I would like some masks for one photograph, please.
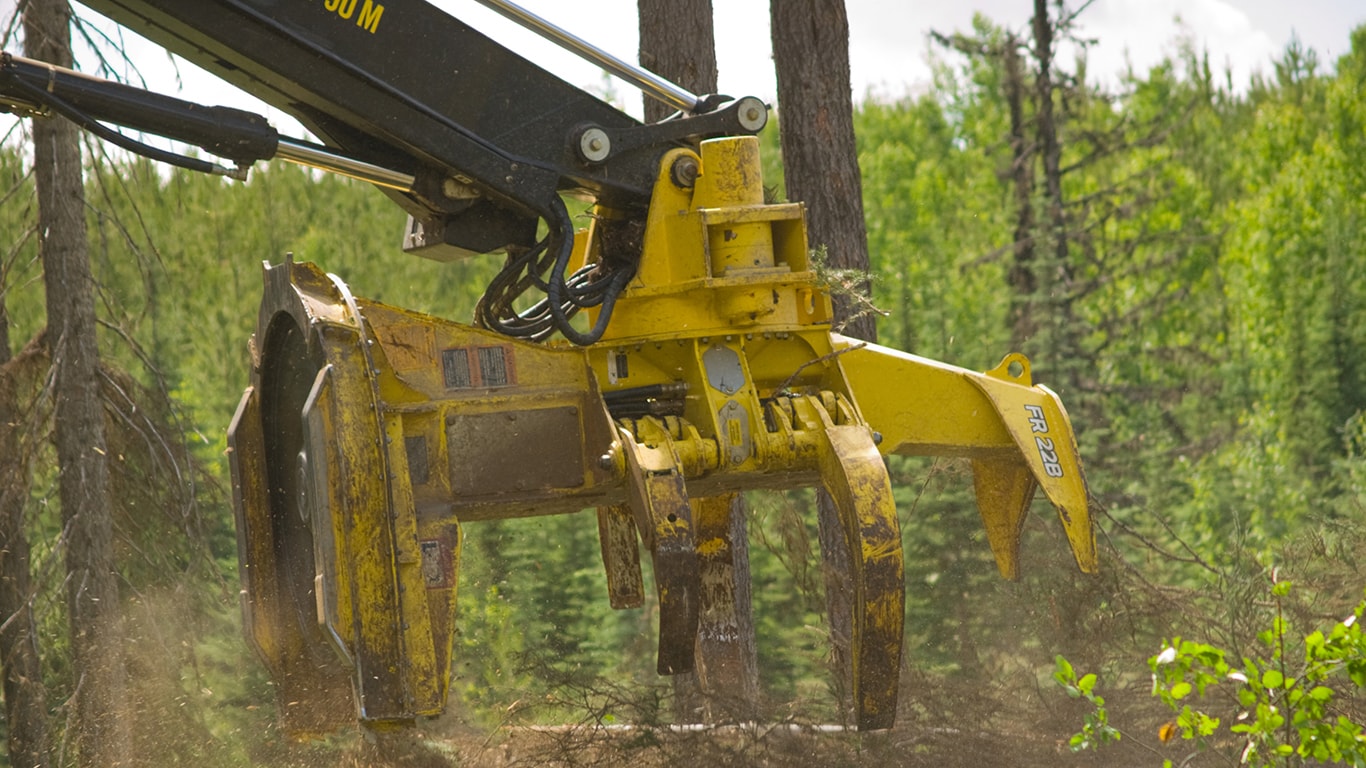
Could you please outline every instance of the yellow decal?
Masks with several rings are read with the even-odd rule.
[[[372,3],[371,0],[365,0],[359,16],[357,20],[357,25],[367,30],[372,34],[376,32],[382,15],[384,10],[384,6],[376,3]]]
[[[362,5],[359,0],[324,0],[324,8],[346,21],[356,17],[356,25],[372,34],[376,33],[384,10],[384,6],[371,0],[364,0]],[[355,13],[359,4],[359,14]]]

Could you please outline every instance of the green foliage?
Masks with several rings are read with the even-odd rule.
[[[1278,581],[1269,591],[1276,610],[1269,626],[1258,633],[1256,651],[1240,656],[1210,644],[1174,638],[1148,662],[1153,675],[1153,693],[1174,715],[1181,739],[1195,740],[1203,748],[1220,748],[1231,740],[1221,738],[1221,726],[1231,735],[1241,763],[1259,766],[1299,765],[1304,760],[1366,766],[1366,731],[1360,721],[1344,711],[1339,702],[1356,696],[1366,685],[1366,640],[1358,623],[1366,609],[1366,602],[1357,605],[1352,614],[1326,631],[1316,630],[1302,636],[1294,632],[1280,609],[1291,588],[1290,581]]]
[[[1071,663],[1060,655],[1055,657],[1055,668],[1052,679],[1073,699],[1085,699],[1093,708],[1084,715],[1083,729],[1069,738],[1069,747],[1074,753],[1090,749],[1098,749],[1107,743],[1119,741],[1123,735],[1109,724],[1109,715],[1104,698],[1094,692],[1098,679],[1095,673],[1089,673],[1078,678]]]
[[[456,650],[457,659],[452,668],[461,686],[460,696],[466,704],[484,712],[495,712],[506,710],[525,692],[530,681],[522,668],[522,659],[525,649],[522,629],[515,625],[516,613],[512,605],[503,599],[496,585],[466,601],[462,607],[460,637]]]
[[[815,494],[808,491],[756,492],[747,494],[753,607],[761,691],[766,698],[780,706],[779,710],[819,719],[834,717],[832,690],[836,689],[828,674],[828,647],[824,622],[824,587],[820,569]]]
[[[1005,311],[999,299],[1006,281],[999,261],[988,256],[1009,236],[1005,192],[994,174],[999,158],[987,154],[965,134],[983,128],[979,113],[988,106],[953,93],[964,101],[952,106],[930,97],[890,104],[868,103],[855,114],[870,252],[873,260],[873,303],[888,310],[889,316],[879,324],[879,336],[892,346],[938,359],[952,360],[964,365],[990,367],[992,350],[1005,342]],[[957,123],[950,119],[950,109],[965,111]]]

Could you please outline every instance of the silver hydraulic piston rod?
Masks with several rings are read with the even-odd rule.
[[[701,98],[672,82],[642,68],[620,59],[588,42],[507,0],[476,0],[482,5],[494,11],[588,61],[627,81],[659,101],[689,113],[695,112],[703,102]]]
[[[278,142],[275,158],[345,176],[403,192],[412,191],[414,176],[352,158],[313,144],[292,139],[281,137]]]

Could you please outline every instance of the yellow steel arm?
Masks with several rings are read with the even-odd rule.
[[[1057,509],[1079,568],[1088,574],[1096,571],[1096,558],[1086,485],[1071,425],[1057,395],[1042,385],[1033,386],[1028,359],[1018,354],[1009,355],[993,371],[978,373],[876,345],[838,338],[835,347],[843,351],[841,362],[865,419],[881,433],[884,454],[950,456],[972,458],[978,504],[999,569],[1006,579],[1017,578],[1020,528],[1036,487],[1041,487]]]

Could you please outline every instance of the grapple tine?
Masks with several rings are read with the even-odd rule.
[[[667,431],[652,418],[636,421],[636,436],[623,429],[622,439],[627,465],[628,499],[642,537],[650,551],[660,608],[657,671],[669,675],[691,671],[694,665],[694,647],[698,624],[699,566],[695,548],[691,508],[683,477]]]
[[[853,571],[853,635],[851,645],[853,692],[857,723],[860,731],[892,728],[896,714],[903,635],[905,593],[902,541],[889,475],[869,429],[863,425],[834,425],[826,412],[813,400],[805,397],[799,407],[812,408],[825,423],[819,463],[822,480],[838,511]]]
[[[1040,488],[1057,509],[1079,569],[1094,574],[1097,565],[1086,483],[1071,423],[1057,395],[1043,385],[1033,384],[1028,358],[1017,354],[1007,355],[995,369],[980,373],[874,345],[836,337],[840,358],[864,419],[884,437],[878,448],[888,454],[950,456],[972,458],[979,506],[1001,574],[1011,579],[1017,571],[1020,527],[1035,487]]]
[[[1012,581],[1018,578],[1020,538],[1026,514],[1035,494],[1037,484],[1026,465],[1015,459],[993,459],[972,460],[974,485],[978,507],[988,539],[1002,577]]]
[[[1042,384],[1032,386],[1028,362],[1022,355],[1006,356],[999,368],[969,379],[992,403],[1019,451],[1020,459],[1057,510],[1079,569],[1086,573],[1095,573],[1097,569],[1094,533],[1090,517],[1088,492],[1071,423],[1057,395]],[[1017,376],[1010,373],[1013,365],[1018,371]]]

